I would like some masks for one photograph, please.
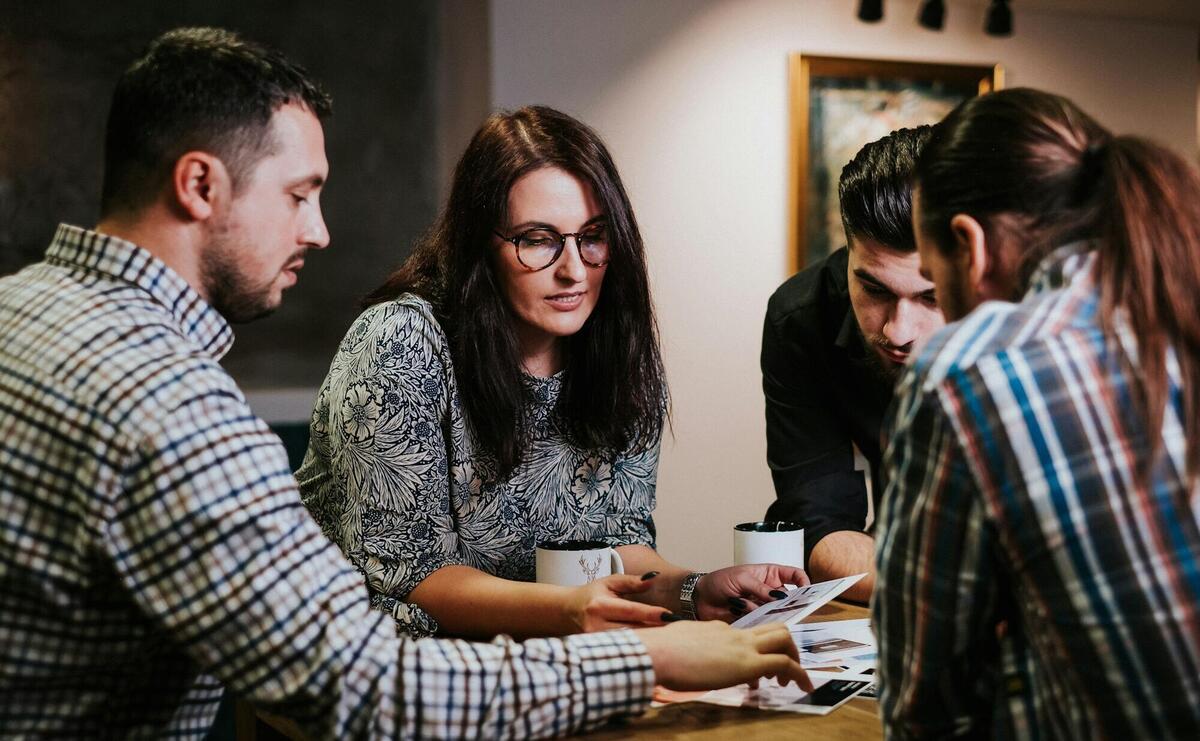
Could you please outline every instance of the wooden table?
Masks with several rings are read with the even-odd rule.
[[[599,741],[606,739],[673,739],[684,741],[703,739],[751,739],[755,741],[792,740],[798,737],[835,739],[839,741],[874,741],[883,738],[876,700],[852,699],[826,716],[813,716],[777,711],[725,707],[696,702],[678,703],[651,709],[644,715],[627,723],[613,725],[583,736],[588,739]],[[248,704],[239,703],[238,741],[274,739],[301,739],[305,738],[290,721],[261,712],[256,713]],[[868,609],[860,606],[834,602],[822,608],[804,622],[853,619],[868,617]]]

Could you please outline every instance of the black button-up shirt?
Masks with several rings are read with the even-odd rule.
[[[881,491],[878,476],[881,455],[880,432],[882,417],[892,397],[892,385],[872,361],[851,307],[847,277],[848,251],[844,247],[786,281],[770,298],[764,326],[761,364],[766,405],[767,454],[777,498],[767,511],[767,519],[797,521],[805,527],[806,564],[813,547],[829,533],[843,530],[864,531],[867,515],[867,494],[864,474],[854,469],[853,444],[857,446],[872,467],[876,505]]]

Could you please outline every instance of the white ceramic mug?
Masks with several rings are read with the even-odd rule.
[[[783,521],[744,522],[734,526],[734,564],[773,563],[803,568],[804,554],[804,530],[798,523]]]
[[[536,582],[566,586],[581,586],[612,574],[624,574],[623,561],[615,549],[602,542],[574,540],[570,541],[551,541],[538,543],[536,550]]]

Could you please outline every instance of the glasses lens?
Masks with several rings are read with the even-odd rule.
[[[599,227],[589,230],[579,235],[579,246],[582,259],[591,265],[600,266],[608,262],[610,254],[608,232],[606,228]]]
[[[547,230],[534,230],[520,235],[517,240],[518,256],[523,264],[534,269],[539,269],[547,266],[554,261],[559,251],[562,240],[561,236],[555,232]]]

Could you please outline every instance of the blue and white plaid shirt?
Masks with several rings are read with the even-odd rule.
[[[3,734],[88,737],[203,736],[211,724],[223,685],[259,706],[294,718],[315,737],[530,737],[568,733],[645,709],[655,681],[646,649],[629,630],[516,643],[502,637],[490,644],[398,638],[392,618],[370,608],[362,577],[323,536],[300,502],[283,448],[217,362],[233,343],[230,327],[187,283],[149,253],[127,242],[63,224],[42,262],[0,281],[0,713]]]
[[[1138,408],[1137,340],[1119,315],[1115,335],[1102,328],[1095,253],[1071,244],[1045,258],[1022,303],[989,302],[934,337],[901,382],[885,430],[891,430],[883,469],[889,482],[881,509],[873,616],[880,649],[881,712],[890,738],[962,735],[1032,738],[1200,738],[1200,487],[1189,487],[1184,471],[1183,388],[1200,382],[1182,378],[1173,350],[1168,356],[1170,400],[1160,429],[1148,430]],[[1146,484],[1138,483],[1137,469],[1148,457],[1153,439],[1162,443]]]

